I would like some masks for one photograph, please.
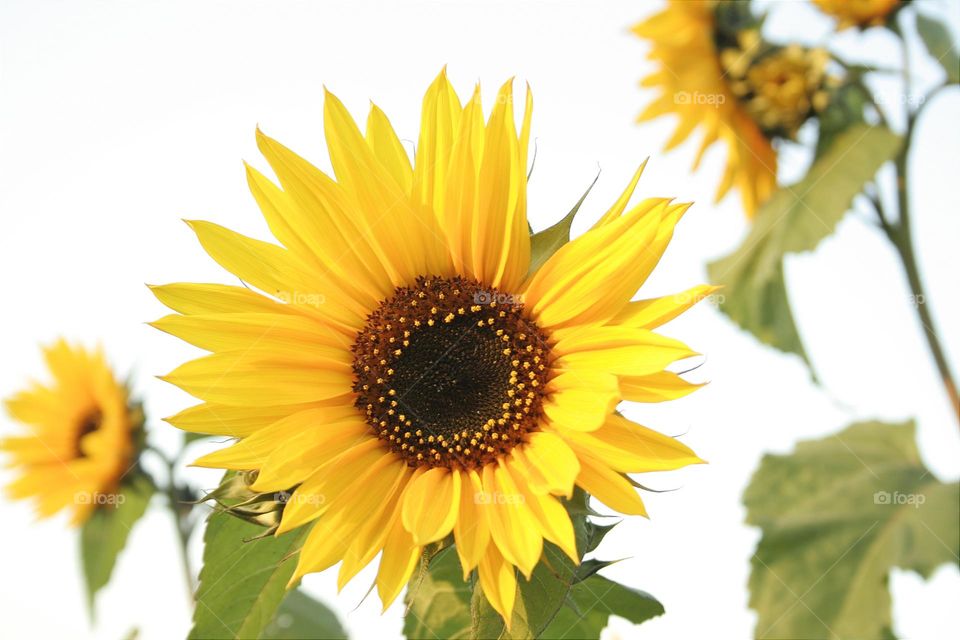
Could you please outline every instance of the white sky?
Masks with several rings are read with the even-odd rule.
[[[537,163],[529,193],[533,227],[542,228],[565,213],[602,167],[602,174],[575,229],[581,230],[617,196],[639,162],[652,155],[638,194],[695,201],[645,294],[676,292],[705,280],[705,263],[734,249],[747,229],[735,197],[711,204],[723,154],[716,148],[693,179],[687,171],[695,143],[666,156],[658,152],[674,124],[668,119],[639,127],[631,121],[648,99],[635,83],[648,69],[644,45],[627,34],[628,26],[658,6],[647,2],[249,2],[4,0],[0,5],[0,170],[0,272],[6,300],[0,334],[0,395],[7,396],[42,371],[37,345],[64,334],[91,344],[102,340],[119,370],[133,372],[153,422],[152,439],[162,447],[175,448],[179,435],[158,420],[190,404],[188,396],[153,378],[195,355],[189,347],[142,324],[165,313],[143,284],[179,281],[232,281],[202,252],[180,217],[209,219],[263,239],[267,230],[246,187],[241,158],[265,168],[254,145],[254,124],[328,169],[322,134],[322,84],[331,88],[361,120],[372,98],[388,113],[402,138],[416,139],[421,94],[444,63],[462,96],[480,79],[488,102],[504,78],[514,75],[534,86]],[[787,273],[805,341],[828,391],[814,387],[799,360],[762,347],[706,304],[665,329],[708,356],[697,375],[713,381],[705,390],[676,403],[628,408],[630,417],[668,433],[678,434],[712,464],[644,480],[652,486],[680,490],[646,497],[652,520],[628,519],[603,542],[603,558],[630,557],[605,572],[610,577],[648,591],[663,601],[668,615],[634,629],[621,621],[614,625],[621,637],[750,637],[755,616],[747,607],[748,564],[758,533],[744,526],[740,495],[763,452],[788,452],[798,439],[830,435],[854,419],[919,417],[919,445],[926,464],[944,481],[960,476],[960,440],[921,335],[895,255],[861,216],[849,216],[815,253],[790,259]],[[109,586],[98,599],[98,626],[91,630],[85,613],[76,537],[60,518],[35,524],[29,506],[0,500],[3,627],[9,638],[117,638],[137,626],[146,640],[183,636],[190,623],[169,518],[159,506],[135,529]],[[916,238],[921,266],[939,328],[960,326],[956,168],[960,162],[960,96],[954,88],[929,105],[913,154]],[[897,633],[905,638],[938,638],[960,626],[958,571],[945,567],[928,582],[898,571],[892,577]],[[401,607],[380,616],[374,597],[356,609],[374,574],[364,573],[337,597],[333,571],[305,579],[307,589],[338,610],[355,637],[398,637]],[[774,4],[771,32],[821,43],[830,25],[804,2]],[[954,1],[920,3],[932,13],[948,13],[955,33],[960,22],[960,5]],[[863,36],[891,65],[896,61],[889,37]],[[955,371],[960,370],[960,333],[942,335]],[[210,487],[218,475],[190,470],[195,482]],[[897,87],[887,82],[885,101],[896,103]],[[859,44],[856,32],[844,35],[846,50]],[[16,430],[4,416],[0,435]],[[199,561],[199,535],[192,550]]]

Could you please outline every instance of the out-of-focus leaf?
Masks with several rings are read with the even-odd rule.
[[[665,613],[662,604],[645,592],[630,588],[598,575],[594,575],[586,580],[577,584],[572,588],[567,602],[540,637],[546,639],[562,639],[595,640],[600,638],[601,631],[606,627],[610,615],[618,615],[638,624]]]
[[[853,125],[834,138],[833,144],[816,160],[805,178],[793,186],[782,188],[761,208],[747,237],[737,251],[708,265],[710,281],[725,286],[720,308],[740,326],[748,330],[763,342],[784,351],[795,353],[807,359],[792,316],[784,281],[783,260],[785,254],[810,251],[834,231],[837,224],[849,208],[853,199],[883,164],[894,157],[901,145],[901,138],[882,126],[869,126],[862,123]]]
[[[264,640],[346,640],[347,636],[336,614],[324,604],[312,598],[299,590],[293,590],[284,598],[274,618],[265,628],[259,637]]]
[[[945,25],[941,22],[926,16],[921,13],[917,13],[917,29],[928,51],[935,60],[946,72],[948,82],[955,84],[960,82],[960,57],[953,39]]]
[[[531,259],[529,272],[534,273],[559,249],[570,241],[570,232],[573,221],[580,208],[599,177],[599,173],[582,196],[570,211],[559,221],[546,229],[531,235]]]
[[[255,538],[263,534],[265,529],[223,512],[212,512],[208,519],[204,539],[204,553],[192,629],[188,637],[192,639],[221,638],[257,638],[274,618],[287,592],[286,585],[294,571],[296,560],[288,557],[299,549],[309,527],[302,527],[278,537]]]
[[[119,553],[123,550],[130,532],[138,520],[144,515],[155,489],[151,480],[140,472],[129,475],[129,481],[120,488],[116,494],[109,495],[85,496],[84,498],[101,502],[81,528],[80,545],[89,609],[93,615],[95,594],[108,583]]]
[[[884,638],[892,626],[888,574],[893,567],[916,571],[926,577],[942,563],[957,563],[958,554],[960,486],[939,482],[922,464],[914,441],[914,424],[885,424],[873,422],[855,424],[832,437],[801,442],[790,455],[766,455],[744,495],[748,523],[760,527],[763,533],[752,562],[750,606],[758,612],[757,638]]]
[[[832,93],[829,105],[819,114],[818,121],[819,130],[815,156],[818,158],[831,148],[837,137],[852,126],[864,123],[864,108],[870,102],[867,90],[860,79],[846,83]],[[850,74],[856,73],[848,68]]]

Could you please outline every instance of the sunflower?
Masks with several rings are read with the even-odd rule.
[[[161,318],[154,326],[212,353],[179,367],[164,378],[204,402],[167,419],[184,430],[237,437],[237,443],[196,460],[198,466],[255,472],[254,492],[289,491],[276,534],[311,525],[290,583],[340,562],[340,587],[381,553],[376,585],[385,609],[399,595],[426,546],[452,536],[466,577],[475,569],[489,602],[509,622],[516,592],[516,568],[528,580],[547,540],[578,561],[573,528],[562,502],[578,485],[616,511],[645,515],[644,505],[624,473],[673,469],[701,461],[689,448],[614,412],[620,399],[654,402],[680,397],[698,388],[664,368],[695,353],[681,343],[651,331],[713,291],[704,285],[674,296],[629,302],[658,261],[687,205],[660,198],[627,205],[640,174],[591,230],[559,249],[533,274],[526,208],[526,175],[532,99],[528,88],[519,134],[514,120],[512,82],[503,85],[485,122],[478,88],[464,105],[442,72],[425,94],[417,153],[413,165],[384,113],[373,105],[363,134],[340,101],[327,92],[323,123],[335,180],[258,130],[256,139],[280,186],[247,166],[248,183],[279,245],[248,238],[209,222],[189,222],[208,254],[251,287],[179,283],[152,288],[161,301],[178,313]]]
[[[0,441],[0,450],[6,451],[11,458],[11,466],[20,469],[20,477],[8,485],[8,493],[13,499],[35,498],[39,516],[45,517],[61,510],[70,511],[72,524],[82,524],[97,504],[104,504],[117,490],[122,478],[129,469],[136,448],[134,432],[142,427],[142,415],[138,406],[129,406],[127,389],[113,375],[101,350],[89,351],[61,340],[44,350],[45,359],[53,378],[51,385],[34,384],[5,401],[7,411],[13,418],[29,427],[30,435],[9,437]]]
[[[652,42],[649,58],[657,64],[658,69],[641,81],[641,86],[659,88],[661,94],[637,117],[640,122],[674,113],[680,120],[664,151],[682,144],[699,127],[704,133],[692,168],[697,169],[706,150],[720,141],[727,149],[726,167],[716,193],[719,202],[734,185],[739,191],[744,209],[751,218],[759,206],[771,196],[776,186],[777,158],[772,141],[778,138],[794,139],[798,129],[814,112],[827,104],[825,67],[828,57],[825,51],[798,47],[778,47],[762,41],[759,34],[759,23],[749,12],[748,5],[695,0],[671,0],[665,9],[633,27],[633,33]]]
[[[854,26],[864,27],[882,25],[889,14],[897,8],[900,0],[812,0],[822,11],[838,20],[838,31]]]

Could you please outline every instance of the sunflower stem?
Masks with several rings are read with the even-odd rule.
[[[960,398],[955,380],[935,328],[934,322],[927,304],[928,300],[919,270],[913,245],[908,189],[908,157],[918,117],[924,106],[942,86],[934,90],[915,111],[908,108],[903,145],[895,159],[895,176],[899,219],[893,223],[884,213],[879,198],[873,200],[883,229],[896,250],[904,269],[911,291],[913,304],[951,406],[952,413],[960,426]],[[896,31],[901,39],[903,62],[903,89],[906,94],[910,91],[910,67],[909,46],[901,31]]]
[[[163,451],[149,444],[144,448],[154,453],[164,464],[167,474],[167,481],[164,488],[167,507],[173,518],[173,523],[176,530],[180,561],[188,593],[188,599],[192,604],[195,600],[195,591],[196,587],[189,558],[189,539],[191,527],[188,521],[191,509],[181,509],[184,504],[180,498],[181,489],[175,482],[175,469],[178,458],[171,458]]]

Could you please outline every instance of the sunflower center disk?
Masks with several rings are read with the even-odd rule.
[[[543,391],[549,370],[549,347],[546,334],[524,315],[520,301],[499,291],[462,278],[423,278],[419,278],[413,287],[400,287],[371,314],[353,346],[356,406],[363,411],[372,429],[412,466],[477,469],[508,452],[538,428],[542,412]]]

